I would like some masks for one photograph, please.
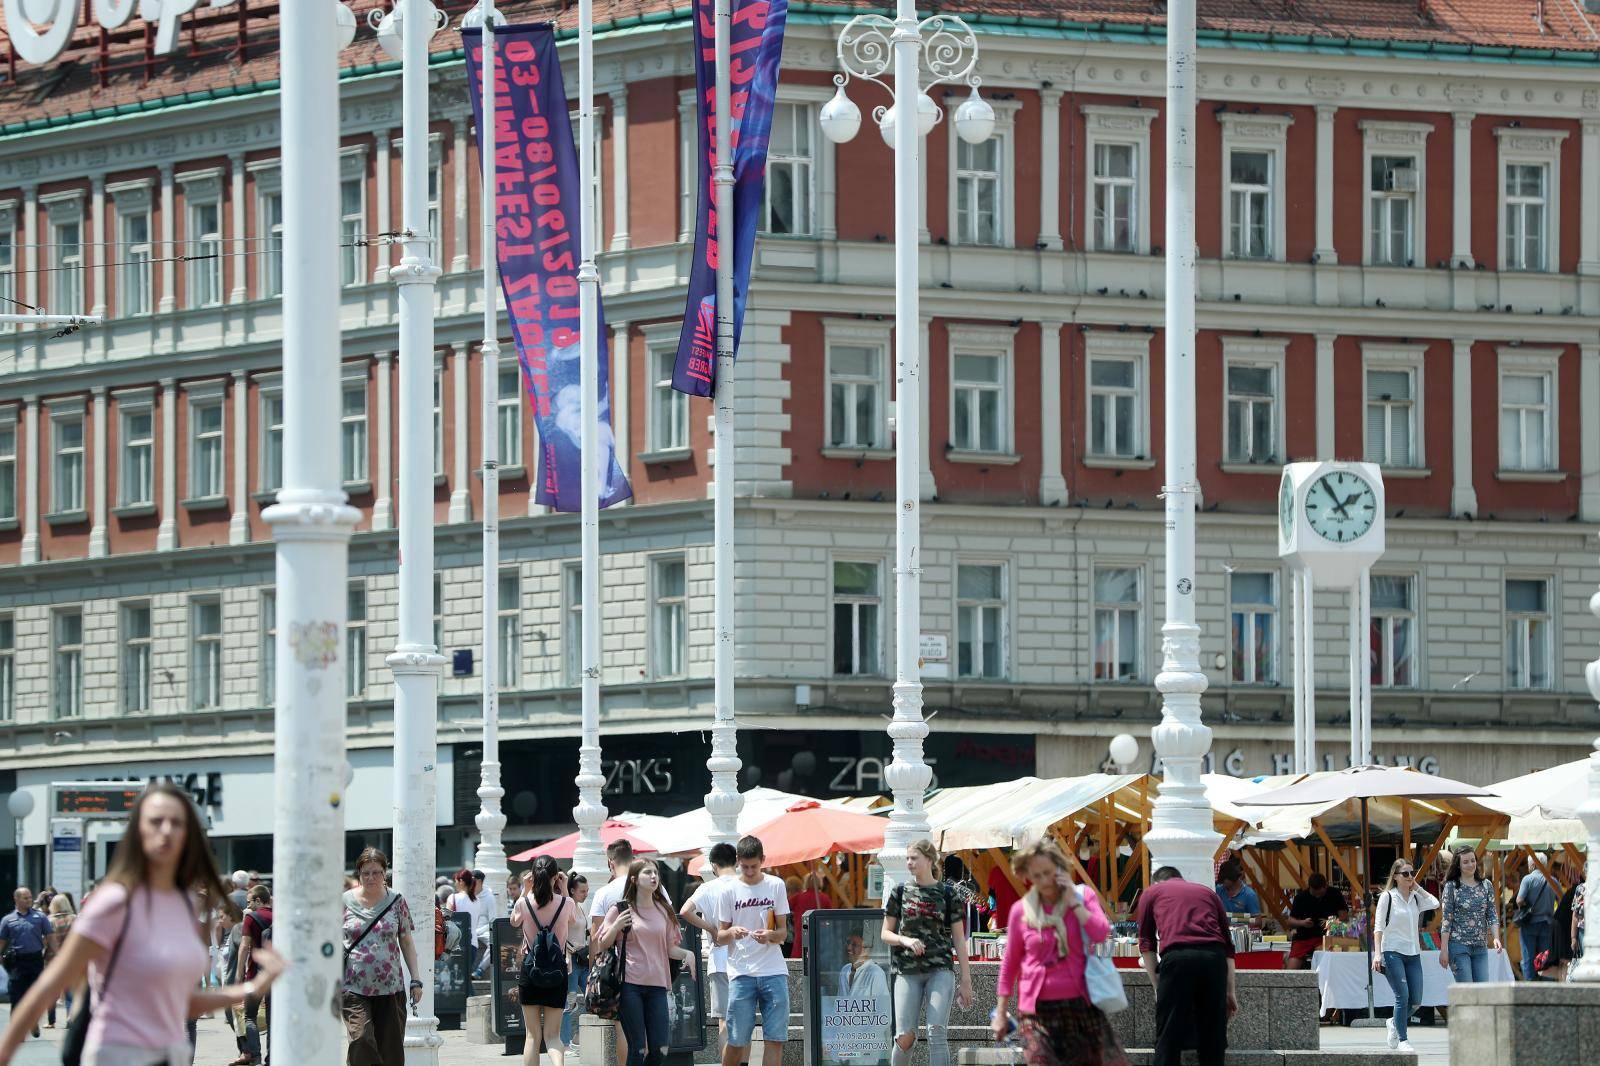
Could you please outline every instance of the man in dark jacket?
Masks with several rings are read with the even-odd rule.
[[[1158,868],[1138,907],[1137,924],[1143,965],[1156,991],[1156,1039],[1153,1062],[1157,1066],[1179,1066],[1183,1049],[1192,1034],[1200,1066],[1223,1066],[1227,1042],[1227,1022],[1238,1010],[1233,946],[1227,916],[1214,889],[1185,881],[1175,867]]]

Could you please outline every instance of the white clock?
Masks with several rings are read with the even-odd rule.
[[[1285,466],[1279,494],[1279,555],[1293,565],[1308,569],[1320,587],[1344,587],[1380,558],[1384,550],[1384,489],[1379,468],[1375,463],[1331,462],[1293,463]]]

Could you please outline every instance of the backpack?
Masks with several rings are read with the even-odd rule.
[[[550,988],[565,987],[568,979],[564,946],[554,933],[553,928],[564,908],[566,900],[563,896],[548,926],[540,923],[531,903],[527,903],[527,909],[536,931],[522,958],[520,973],[521,982],[533,988]]]

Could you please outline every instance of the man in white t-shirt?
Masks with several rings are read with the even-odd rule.
[[[788,970],[782,947],[786,937],[790,910],[784,883],[778,877],[763,873],[764,847],[758,838],[748,835],[740,839],[735,849],[739,876],[718,894],[718,942],[729,947],[728,968],[730,990],[723,1066],[738,1066],[753,1038],[756,1014],[759,1008],[764,1041],[763,1066],[780,1066],[789,1018]]]
[[[708,858],[715,874],[715,878],[698,886],[680,910],[680,918],[708,933],[710,947],[706,976],[708,992],[708,1016],[717,1019],[726,1044],[729,989],[727,967],[729,948],[718,943],[720,898],[729,885],[738,878],[736,851],[732,844],[718,843],[709,850]]]

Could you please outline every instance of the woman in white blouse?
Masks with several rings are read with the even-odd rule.
[[[1383,893],[1378,902],[1373,929],[1373,969],[1385,975],[1393,991],[1395,1003],[1393,1016],[1388,1023],[1387,1043],[1390,1048],[1410,1052],[1414,1050],[1407,1040],[1407,1026],[1410,1015],[1420,1004],[1423,991],[1420,930],[1422,913],[1439,908],[1439,900],[1416,883],[1414,863],[1402,857],[1394,862]]]

